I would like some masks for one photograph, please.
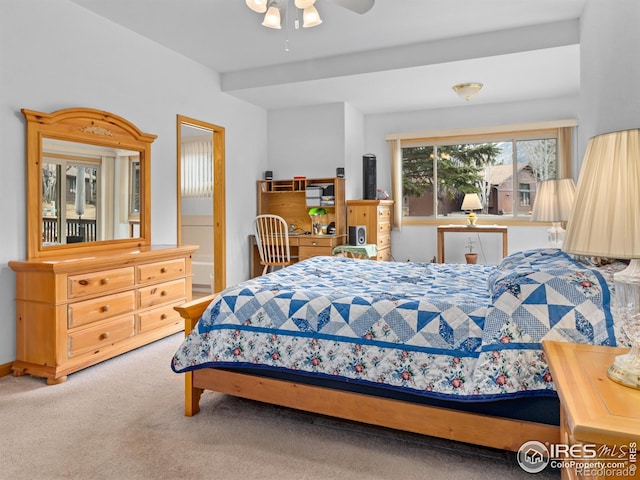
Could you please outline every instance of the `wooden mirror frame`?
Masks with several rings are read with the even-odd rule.
[[[129,248],[150,245],[150,157],[151,144],[157,136],[142,132],[132,123],[114,114],[99,110],[84,108],[72,108],[55,111],[49,114],[25,109],[21,110],[26,120],[27,180],[27,259],[44,258],[68,254],[111,249],[115,247]],[[42,141],[46,138],[121,149],[140,151],[140,236],[131,238],[43,246],[42,237]]]

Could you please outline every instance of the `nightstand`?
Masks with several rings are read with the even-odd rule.
[[[617,384],[608,378],[606,373],[615,356],[624,353],[628,349],[550,341],[543,341],[543,347],[561,403],[561,443],[573,447],[572,453],[559,455],[567,462],[584,463],[593,468],[581,469],[571,464],[562,470],[562,479],[619,479],[640,478],[637,468],[640,464],[635,450],[640,444],[640,391]],[[595,462],[601,462],[607,467],[603,468]]]

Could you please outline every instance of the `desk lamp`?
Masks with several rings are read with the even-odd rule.
[[[469,211],[467,218],[467,227],[475,227],[477,218],[474,210],[480,210],[483,208],[479,197],[477,193],[472,193],[470,194],[465,194],[464,198],[462,203],[461,210],[465,211]]]
[[[610,379],[626,386],[640,389],[640,194],[640,128],[598,135],[589,140],[577,186],[575,206],[569,218],[565,240],[562,249],[567,252],[579,255],[630,260],[627,268],[614,274],[615,295],[612,304],[613,312],[621,322],[622,327],[631,345],[631,350],[626,354],[617,356],[607,373]]]
[[[565,178],[561,179],[556,179],[546,180],[539,183],[537,189],[531,219],[534,222],[552,222],[552,226],[548,231],[549,246],[560,248],[564,239],[565,231],[560,222],[564,222],[568,221],[573,205],[575,197],[575,185],[572,178]]]

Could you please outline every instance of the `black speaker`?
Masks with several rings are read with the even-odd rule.
[[[336,168],[336,177],[340,178],[344,178],[345,176],[345,169],[341,167],[337,167],[339,168]]]
[[[264,172],[264,180],[272,180],[273,178],[273,171],[268,171],[268,170]]]
[[[376,161],[376,156],[372,154],[363,155],[363,199],[371,199],[375,200],[377,197],[377,184]]]
[[[349,231],[348,235],[349,241],[349,245],[355,246],[366,245],[366,226],[349,226]]]

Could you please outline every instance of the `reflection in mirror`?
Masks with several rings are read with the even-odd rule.
[[[47,138],[42,139],[42,247],[65,244],[134,238],[140,236],[140,152],[135,151]]]

